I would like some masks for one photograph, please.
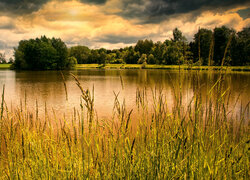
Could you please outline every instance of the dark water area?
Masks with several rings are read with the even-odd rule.
[[[95,109],[99,117],[103,118],[111,116],[114,104],[115,94],[119,93],[119,100],[122,102],[125,98],[125,104],[128,109],[136,109],[136,93],[137,89],[146,89],[149,107],[152,102],[152,91],[161,89],[171,110],[174,100],[174,92],[182,91],[183,105],[188,104],[194,95],[195,87],[199,84],[203,101],[205,103],[210,90],[220,77],[220,72],[211,71],[195,71],[161,70],[115,70],[83,69],[85,70],[63,71],[67,87],[68,99],[67,101],[61,73],[57,71],[22,71],[0,70],[0,85],[1,89],[5,84],[5,100],[9,108],[13,108],[20,107],[20,103],[24,107],[26,103],[26,108],[31,111],[35,111],[37,101],[40,115],[44,115],[45,103],[49,112],[55,111],[56,115],[60,117],[64,115],[71,116],[74,108],[80,109],[80,97],[81,93],[70,73],[73,73],[79,80],[83,88],[92,90],[94,87]],[[229,108],[239,111],[243,105],[243,107],[249,102],[250,86],[250,73],[246,72],[231,72],[223,75],[224,79],[223,83],[226,90],[226,94],[230,92]],[[212,95],[215,101],[216,101],[216,95]]]

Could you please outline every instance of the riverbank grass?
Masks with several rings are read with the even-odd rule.
[[[134,64],[104,64],[106,65],[100,64],[102,65],[96,64],[77,64],[75,68],[76,69],[157,69],[176,70],[180,70],[178,69],[185,70],[213,70],[217,71],[223,69],[223,70],[232,71],[239,71],[246,72],[250,71],[250,66],[227,66],[229,67],[223,66],[221,69],[221,66],[191,66],[193,67],[186,65],[154,65],[146,64],[148,65]],[[11,64],[0,64],[0,69],[10,69]]]
[[[227,87],[223,83],[223,75],[208,92],[205,105],[201,97],[200,90],[199,77],[194,78],[192,82],[194,95],[189,104],[184,106],[182,102],[181,82],[173,85],[174,107],[169,110],[167,99],[161,90],[152,90],[153,102],[149,103],[147,99],[147,90],[138,88],[136,95],[137,109],[131,109],[125,105],[125,101],[119,102],[119,93],[114,93],[114,101],[113,116],[107,119],[99,119],[94,108],[94,90],[84,89],[75,75],[74,77],[81,92],[80,111],[74,110],[71,119],[58,119],[55,112],[51,117],[45,112],[45,118],[39,118],[38,105],[30,112],[25,107],[25,103],[14,109],[8,109],[4,101],[4,93],[2,97],[0,125],[0,179],[249,179],[249,150],[250,146],[249,135],[249,126],[246,121],[249,116],[249,105],[241,108],[240,113],[236,113],[228,108],[230,93]],[[139,114],[133,117],[133,113]]]
[[[0,69],[10,69],[11,64],[0,64]]]
[[[199,66],[177,65],[154,65],[146,64],[148,65],[134,64],[108,64],[102,65],[96,64],[78,64],[76,67],[76,69],[89,69],[94,68],[94,69],[98,68],[105,69],[160,69],[177,70],[181,69],[182,70],[221,70],[221,69],[229,71],[250,71],[250,66],[227,66],[229,67],[223,66],[224,67],[218,66]]]

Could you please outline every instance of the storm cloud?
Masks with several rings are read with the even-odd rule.
[[[58,1],[58,3],[62,2],[63,1],[73,1],[71,0],[31,0],[0,0],[0,8],[1,10],[0,14],[6,14],[6,13],[10,15],[18,15],[29,14],[33,12],[38,11],[42,6],[48,2],[54,1]],[[104,4],[108,1],[106,0],[79,0],[79,2],[89,4],[95,4],[99,5]]]
[[[80,2],[94,4],[104,4],[108,1],[106,0],[80,0]]]
[[[250,23],[249,13],[250,3],[246,0],[148,0],[0,0],[0,52],[4,53],[10,57],[13,55],[13,47],[17,46],[20,40],[39,37],[45,35],[48,37],[56,37],[60,38],[70,47],[76,45],[85,45],[91,48],[98,48],[103,47],[109,49],[119,48],[127,46],[133,45],[140,39],[151,39],[155,42],[172,38],[172,30],[177,27],[181,30],[188,40],[192,40],[194,33],[196,33],[199,27],[211,29],[225,25],[238,31],[242,30],[245,27],[249,27]]]
[[[246,5],[250,5],[249,0],[214,0],[124,0],[121,2],[123,5],[123,11],[119,14],[126,18],[130,19],[137,18],[140,22],[149,23],[157,23],[162,21],[173,16],[188,13],[193,13],[193,17],[198,15],[205,10],[217,11],[220,12],[229,8],[233,8],[239,6]]]
[[[147,37],[145,36],[139,36],[141,37],[135,36],[130,36],[114,35],[111,34],[107,35],[100,37],[95,40],[97,42],[102,42],[114,44],[119,43],[130,44],[135,43],[139,40],[137,39],[144,39]]]
[[[0,3],[0,8],[2,12],[2,13],[15,14],[24,14],[31,13],[40,9],[42,5],[49,1],[50,0],[1,0]]]

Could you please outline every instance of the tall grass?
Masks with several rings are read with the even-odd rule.
[[[201,98],[199,75],[193,78],[192,87],[195,93],[188,106],[182,103],[182,84],[173,82],[174,102],[174,108],[168,108],[168,101],[162,91],[156,89],[152,90],[153,102],[148,102],[146,89],[138,89],[136,93],[137,108],[132,110],[126,107],[125,101],[121,102],[118,99],[119,94],[115,93],[113,115],[110,119],[100,120],[94,110],[94,91],[86,90],[82,87],[76,76],[73,76],[82,93],[81,98],[80,111],[74,110],[71,119],[58,119],[55,112],[53,117],[46,115],[44,119],[40,118],[38,114],[38,106],[32,113],[18,106],[15,110],[9,110],[3,98],[0,134],[1,143],[0,152],[0,179],[7,179],[249,179],[249,150],[250,146],[248,118],[249,104],[241,109],[240,114],[229,110],[230,92],[223,82],[223,75],[207,92],[207,96],[205,100]]]

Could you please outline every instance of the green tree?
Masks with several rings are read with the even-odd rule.
[[[173,42],[175,41],[172,42],[167,46],[165,56],[165,60],[164,64],[174,65],[178,65],[183,64],[184,60],[184,58],[182,50],[182,44],[179,42]]]
[[[152,49],[152,55],[154,56],[155,60],[155,64],[162,64],[164,60],[164,56],[166,52],[166,43],[163,43],[159,41],[155,43]]]
[[[140,53],[135,51],[133,47],[131,46],[129,47],[124,49],[124,53],[123,57],[124,61],[128,64],[136,64],[138,61],[140,57]]]
[[[194,47],[193,51],[194,57],[194,62],[198,61],[200,57],[202,60],[202,65],[208,65],[209,54],[210,52],[211,43],[213,43],[212,40],[213,32],[210,30],[202,28],[203,29],[199,29],[199,30],[194,36]]]
[[[221,26],[223,27],[215,28],[214,31],[214,59],[215,65],[221,65],[223,57],[224,57],[224,52],[225,54],[226,47],[230,39],[234,35],[235,31],[234,30],[229,28],[225,26]],[[227,54],[226,55],[225,59],[230,59],[230,53],[231,55],[230,49],[232,48],[229,48],[229,50]]]
[[[190,61],[190,48],[186,38],[178,28],[175,28],[173,31],[173,39],[170,40],[174,43],[170,44],[170,45],[178,48],[175,50],[179,52],[176,52],[176,54],[182,53],[182,55],[181,59],[178,60],[178,64],[182,63]]]
[[[140,64],[146,64],[147,62],[147,55],[146,54],[142,54],[142,55],[139,59],[137,63]]]
[[[67,63],[67,68],[70,69],[74,68],[77,64],[77,59],[74,57],[69,57]]]
[[[88,62],[89,58],[91,52],[89,48],[85,46],[82,46],[78,45],[80,46],[75,46],[70,48],[69,51],[69,56],[72,56],[76,58],[79,64],[86,64],[90,62]]]
[[[247,27],[242,30],[243,31],[238,32],[234,37],[233,35],[231,46],[232,66],[233,65],[250,65],[250,27]]]
[[[149,40],[145,39],[147,40],[142,41],[144,40],[139,40],[136,45],[135,47],[135,51],[140,53],[140,55],[145,54],[149,55],[152,48],[154,44],[152,40]]]
[[[156,60],[153,54],[150,54],[148,57],[148,63],[151,64],[156,64]]]
[[[54,38],[50,39],[45,36],[43,36],[40,38],[33,39],[27,40],[23,40],[19,42],[19,46],[16,48],[14,48],[14,54],[15,60],[12,67],[16,69],[23,69],[38,70],[59,69],[63,69],[67,68],[68,60],[68,55],[67,48],[64,42],[63,42],[59,39]]]
[[[176,27],[173,31],[173,39],[170,39],[174,42],[181,42],[186,41],[186,37],[182,35],[182,32],[177,28]]]
[[[104,64],[105,65],[106,64],[106,60],[107,54],[103,51],[99,54],[98,63],[99,64]]]

